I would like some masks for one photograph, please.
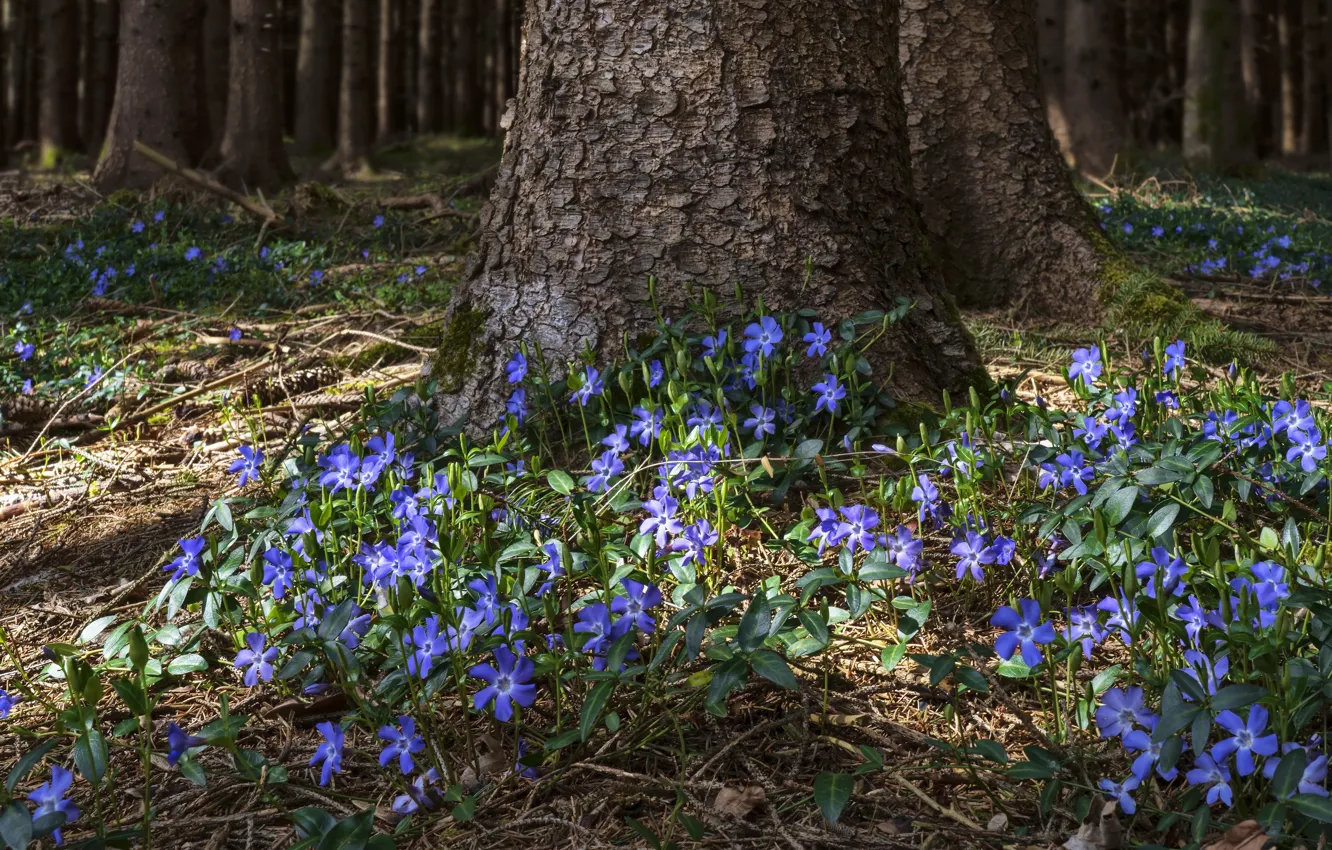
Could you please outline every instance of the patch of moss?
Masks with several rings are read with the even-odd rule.
[[[464,382],[475,366],[475,347],[484,325],[486,313],[465,304],[458,305],[445,329],[431,373],[443,393],[455,393],[461,390]]]

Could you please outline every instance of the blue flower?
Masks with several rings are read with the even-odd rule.
[[[671,542],[670,550],[686,552],[681,564],[686,564],[692,561],[700,565],[706,564],[706,549],[719,541],[719,533],[713,529],[707,519],[701,518],[695,523],[685,528],[681,535]]]
[[[1160,226],[1153,226],[1151,229],[1151,233],[1154,238],[1160,238],[1164,236],[1165,230]],[[1132,812],[1125,809],[1126,814],[1132,814]]]
[[[1082,348],[1075,351],[1072,356],[1072,364],[1068,373],[1070,382],[1080,380],[1089,387],[1102,373],[1101,353],[1098,346],[1093,345],[1087,348]]]
[[[328,455],[318,460],[318,465],[326,471],[320,475],[319,482],[322,486],[330,488],[330,494],[334,494],[343,489],[354,489],[358,482],[358,473],[361,461],[360,457],[353,453],[347,444],[339,444]]]
[[[654,618],[646,612],[661,603],[663,598],[660,590],[654,585],[640,583],[623,577],[620,582],[625,591],[626,596],[616,596],[611,603],[611,611],[621,616],[618,623],[629,623],[646,635],[654,632],[656,623]]]
[[[207,742],[201,738],[188,735],[176,722],[170,722],[168,728],[168,752],[167,761],[169,766],[175,766],[180,758],[190,749],[203,745]]]
[[[505,368],[507,381],[512,384],[521,383],[525,378],[528,371],[528,362],[525,356],[520,352],[516,352],[510,360],[506,363]]]
[[[1131,775],[1121,782],[1116,783],[1109,779],[1103,778],[1099,781],[1098,786],[1104,793],[1107,799],[1116,801],[1123,812],[1127,815],[1133,815],[1136,811],[1136,805],[1130,793],[1140,785],[1140,780],[1137,776]]]
[[[243,680],[247,687],[254,687],[260,678],[265,682],[271,682],[273,674],[273,662],[277,659],[278,651],[277,647],[265,648],[266,638],[262,633],[252,632],[246,635],[247,648],[240,651],[233,662],[237,669],[245,668]]]
[[[513,415],[519,424],[524,421],[528,413],[528,409],[526,401],[526,391],[522,386],[513,391],[506,403],[506,410],[508,414]]]
[[[309,766],[313,767],[317,764],[322,764],[320,783],[321,787],[330,784],[332,773],[342,773],[342,761],[345,742],[345,732],[340,725],[336,725],[330,721],[318,723],[317,728],[325,738],[325,742],[320,744],[309,762]]]
[[[681,533],[684,529],[683,522],[675,515],[680,502],[671,496],[668,488],[660,485],[654,489],[654,498],[643,503],[643,507],[649,516],[640,523],[639,534],[654,534],[657,547],[663,550],[667,545],[670,537]]]
[[[1293,444],[1287,452],[1286,457],[1287,462],[1294,462],[1297,457],[1304,472],[1314,472],[1318,467],[1318,462],[1327,458],[1328,450],[1327,445],[1320,444],[1321,434],[1317,428],[1311,428],[1307,430],[1291,430],[1287,433]]]
[[[312,285],[318,284],[323,280],[324,274],[323,270],[316,269],[311,272],[309,278]]]
[[[1251,589],[1262,608],[1276,610],[1280,600],[1290,597],[1289,584],[1285,582],[1285,569],[1270,561],[1261,561],[1253,564],[1250,569],[1255,581],[1251,582],[1248,578],[1242,576],[1231,580],[1231,588],[1237,591],[1243,588]]]
[[[1066,641],[1070,643],[1080,641],[1084,659],[1090,659],[1095,645],[1100,643],[1109,633],[1100,625],[1098,613],[1093,606],[1071,607],[1067,612],[1069,623],[1063,634]]]
[[[877,536],[869,530],[879,525],[879,516],[875,511],[864,505],[844,506],[839,509],[843,519],[836,532],[838,539],[847,541],[846,548],[853,553],[858,545],[867,552],[877,546]]]
[[[7,718],[13,708],[21,699],[10,695],[6,690],[0,688],[0,719]]]
[[[919,503],[919,511],[918,516],[919,522],[923,523],[928,512],[936,525],[942,525],[944,516],[943,507],[939,500],[939,492],[937,488],[930,480],[928,475],[922,473],[917,478],[917,482],[912,491],[911,496],[912,501]]]
[[[1136,576],[1139,580],[1147,579],[1145,587],[1148,597],[1154,599],[1158,596],[1155,578],[1159,569],[1162,577],[1160,589],[1177,596],[1183,595],[1186,586],[1181,582],[1190,569],[1181,557],[1171,555],[1164,547],[1154,547],[1151,551],[1153,561],[1139,562],[1136,567]]]
[[[1295,743],[1285,743],[1281,749],[1283,757],[1296,749],[1305,751],[1306,763],[1305,769],[1298,784],[1297,792],[1301,794],[1313,794],[1328,798],[1329,793],[1324,784],[1328,774],[1328,757],[1324,754],[1316,754],[1313,750]],[[1274,777],[1282,759],[1266,759],[1263,768],[1263,775],[1270,780]]]
[[[1174,780],[1178,774],[1178,768],[1172,767],[1168,770],[1162,770],[1159,761],[1164,742],[1153,742],[1150,735],[1154,731],[1157,720],[1154,719],[1146,731],[1135,729],[1122,736],[1122,743],[1126,750],[1140,753],[1135,759],[1132,766],[1132,773],[1140,781],[1145,781],[1152,771],[1154,765],[1158,775],[1167,782]]]
[[[291,556],[279,548],[270,548],[264,554],[264,570],[262,579],[263,585],[271,585],[274,598],[281,600],[285,595],[287,590],[291,587],[295,571]]]
[[[763,316],[758,323],[751,324],[746,327],[744,333],[746,338],[743,347],[746,352],[752,354],[757,353],[763,357],[771,357],[776,347],[783,339],[784,335],[777,321],[770,316]]]
[[[1122,226],[1123,232],[1127,235],[1132,234],[1134,229],[1132,224],[1128,222],[1124,222]]]
[[[425,747],[423,739],[416,735],[414,718],[406,715],[399,715],[399,727],[385,725],[378,730],[378,738],[389,742],[379,755],[379,765],[385,767],[394,760],[398,760],[401,773],[406,776],[414,771],[415,767],[412,755],[423,751]]]
[[[383,226],[385,222],[384,215],[376,215],[373,220],[372,223],[375,228],[379,228]]]
[[[435,788],[439,781],[438,771],[431,767],[428,771],[415,777],[406,793],[395,798],[391,806],[392,810],[396,813],[404,816],[412,814],[421,809],[434,809],[437,804]]]
[[[1163,365],[1163,375],[1174,377],[1185,365],[1185,343],[1181,340],[1177,340],[1165,347],[1165,361]]]
[[[197,259],[202,255],[202,251],[197,247],[191,247],[184,252],[184,259],[187,261],[192,261]]]
[[[67,825],[78,819],[81,813],[77,805],[72,801],[65,799],[73,782],[72,772],[58,765],[53,765],[50,780],[28,794],[27,799],[38,805],[32,816],[33,823],[44,817],[58,812],[65,815],[63,825]],[[51,834],[58,845],[63,843],[61,829],[57,828]]]
[[[610,617],[610,610],[605,603],[598,602],[584,606],[578,613],[578,621],[573,628],[575,633],[586,634],[588,638],[583,648],[585,652],[595,654],[603,653],[618,635]]]
[[[229,332],[229,340],[232,342],[238,342],[242,337],[242,331],[236,327],[232,327]]]
[[[650,412],[642,407],[635,407],[632,412],[634,419],[630,424],[630,436],[635,437],[642,446],[647,446],[659,436],[664,417],[664,410],[658,409]]]
[[[601,440],[601,443],[617,453],[628,452],[630,448],[630,444],[627,438],[628,425],[624,424],[616,424],[611,432]]]
[[[702,339],[703,355],[705,357],[717,358],[722,350],[725,346],[728,335],[727,329],[722,329],[716,332],[715,336],[706,336]]]
[[[26,341],[20,340],[14,344],[14,350],[21,361],[26,361],[32,358],[35,351],[35,345]]]
[[[749,408],[753,416],[746,419],[743,423],[744,428],[752,431],[752,435],[757,439],[761,439],[766,435],[775,434],[776,429],[774,423],[775,411],[759,404],[754,404]]]
[[[1021,614],[1010,606],[1001,606],[990,620],[990,624],[1009,630],[996,640],[995,648],[998,655],[1005,660],[1011,659],[1014,653],[1020,649],[1023,662],[1032,669],[1044,661],[1039,645],[1054,642],[1056,635],[1053,625],[1042,621],[1042,614],[1039,602],[1032,599],[1020,599]]]
[[[654,360],[649,363],[648,368],[649,375],[648,385],[651,389],[657,387],[664,378],[665,372],[663,365],[660,360]]]
[[[1249,710],[1247,721],[1243,720],[1233,711],[1225,710],[1216,715],[1215,722],[1233,736],[1222,740],[1212,748],[1212,757],[1221,763],[1227,761],[1231,754],[1235,755],[1237,772],[1241,776],[1248,776],[1256,770],[1254,755],[1271,756],[1278,752],[1278,739],[1276,734],[1265,734],[1269,716],[1267,709],[1260,705],[1253,705]]]
[[[821,357],[826,354],[827,346],[831,340],[831,332],[825,328],[821,322],[813,322],[811,332],[804,335],[803,341],[809,344],[807,351],[807,357]]]
[[[1097,604],[1097,608],[1113,615],[1107,620],[1106,627],[1113,629],[1118,629],[1121,641],[1126,645],[1132,644],[1132,631],[1140,617],[1140,612],[1134,602],[1121,595],[1119,598],[1107,597]]]
[[[163,221],[165,215],[165,211],[159,210],[154,215],[153,219],[155,223],[159,223]]]
[[[1103,696],[1101,705],[1095,711],[1095,718],[1100,730],[1101,737],[1125,736],[1139,724],[1150,729],[1154,727],[1157,717],[1145,708],[1143,689],[1139,687],[1132,687],[1125,689],[1116,687],[1111,689]]]
[[[1178,397],[1174,392],[1167,390],[1163,391],[1159,391],[1155,393],[1155,401],[1166,408],[1172,410],[1180,410],[1180,403]]]
[[[1186,781],[1191,785],[1211,784],[1205,799],[1208,805],[1215,805],[1218,801],[1223,802],[1229,807],[1233,805],[1233,793],[1229,784],[1230,772],[1210,755],[1204,753],[1197,756],[1194,768],[1186,773]]]
[[[981,534],[968,530],[964,535],[955,538],[950,547],[952,554],[960,558],[956,566],[956,578],[960,580],[969,572],[977,582],[984,582],[984,574],[982,565],[994,563],[995,557],[994,553]]]
[[[479,664],[469,670],[469,675],[481,679],[488,684],[474,696],[474,706],[479,712],[493,702],[495,719],[505,723],[513,717],[513,702],[525,707],[531,706],[535,700],[536,686],[530,683],[535,668],[533,662],[525,657],[516,657],[508,647],[500,646],[494,650],[495,665]]]
[[[604,387],[598,370],[591,366],[586,366],[584,372],[584,380],[581,386],[573,392],[570,398],[571,402],[578,402],[580,406],[586,407],[592,396],[599,396],[603,393]]]
[[[132,233],[137,234],[142,233],[145,228],[145,224],[141,221],[135,220],[131,225],[130,229]]]
[[[592,461],[591,467],[594,474],[588,479],[587,485],[589,490],[594,493],[601,492],[609,488],[611,479],[624,471],[624,464],[619,458],[615,450],[611,449],[603,453],[599,458]]]
[[[172,574],[169,581],[178,581],[185,576],[193,576],[197,574],[201,563],[200,555],[207,545],[206,541],[202,536],[190,539],[179,539],[178,543],[184,553],[162,568]]]
[[[884,535],[881,542],[886,550],[890,562],[903,569],[913,573],[917,572],[922,566],[923,540],[916,538],[908,527],[904,525],[899,525],[893,534]]]
[[[238,451],[240,457],[229,466],[228,472],[239,475],[238,486],[244,487],[248,481],[259,481],[259,470],[264,460],[263,452],[248,446],[239,446]]]
[[[838,411],[838,402],[846,397],[846,390],[838,381],[836,375],[825,373],[824,381],[813,385],[812,390],[817,396],[814,412],[817,414],[820,410],[826,410],[831,415],[836,415]]]

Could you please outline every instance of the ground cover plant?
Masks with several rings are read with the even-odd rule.
[[[859,350],[912,307],[849,317],[773,313],[739,294],[723,303],[708,295],[609,362],[552,363],[530,345],[511,352],[508,415],[474,440],[439,415],[421,370],[311,431],[307,420],[266,440],[262,408],[231,404],[230,486],[161,559],[144,602],[101,614],[34,656],[11,624],[1,626],[7,778],[0,836],[13,847],[41,840],[100,847],[169,841],[203,793],[229,802],[192,828],[261,830],[276,846],[431,846],[460,840],[497,843],[535,830],[588,843],[916,846],[930,834],[975,845],[1047,845],[1112,820],[1134,844],[1198,846],[1248,820],[1284,846],[1313,845],[1332,816],[1325,787],[1332,606],[1326,587],[1326,391],[1307,381],[1199,358],[1186,339],[1101,336],[1058,351],[1033,395],[1030,369],[927,412],[883,394]],[[175,208],[166,259],[155,259],[147,215],[114,207],[92,215],[82,237],[11,229],[28,285],[10,297],[15,354],[5,363],[7,385],[68,400],[100,369],[106,380],[134,373],[95,344],[71,344],[60,313],[88,295],[204,316],[220,349],[271,332],[248,325],[276,304],[319,303],[330,287],[354,305],[425,278],[369,212],[347,241],[268,252],[217,214]],[[351,264],[366,249],[391,266],[311,284],[313,272]],[[631,788],[611,809],[578,802],[580,785],[606,801]],[[157,295],[144,271],[189,283]],[[45,276],[54,295],[23,308]],[[42,450],[82,450],[66,436]]]

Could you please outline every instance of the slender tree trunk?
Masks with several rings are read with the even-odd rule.
[[[1267,71],[1271,59],[1270,34],[1263,0],[1240,0],[1240,60],[1246,106],[1252,122],[1256,153],[1260,158],[1269,155],[1276,147],[1273,135],[1273,102],[1268,93],[1270,87]]]
[[[1183,137],[1183,153],[1191,166],[1226,171],[1251,161],[1254,155],[1252,131],[1246,114],[1239,46],[1238,5],[1231,0],[1191,0],[1188,52],[1188,69],[1185,91]]]
[[[916,196],[920,200],[924,224],[950,290],[961,302],[981,306],[1008,306],[1048,321],[1091,319],[1096,313],[1103,265],[1091,238],[1097,227],[1061,159],[1039,99],[1037,35],[1031,0],[995,0],[981,4],[966,0],[905,0],[902,10],[901,57],[905,74],[906,109]]]
[[[42,64],[39,125],[40,161],[43,168],[53,168],[61,155],[79,149],[78,126],[79,22],[77,0],[44,0],[41,4]]]
[[[1327,149],[1324,66],[1323,54],[1325,33],[1321,0],[1303,0],[1302,23],[1302,110],[1299,149],[1302,154],[1308,155],[1321,152]]]
[[[336,118],[336,87],[330,83],[337,73],[338,57],[334,49],[338,9],[336,0],[302,0],[296,81],[294,151],[305,154],[328,150],[333,147]]]
[[[24,98],[26,89],[24,76],[25,56],[27,44],[21,36],[24,30],[26,5],[22,0],[3,0],[3,5],[0,9],[3,15],[4,67],[4,134],[0,136],[0,160],[9,148],[23,137]]]
[[[810,309],[826,323],[910,298],[916,306],[864,352],[873,365],[888,370],[903,394],[934,398],[941,387],[961,388],[978,376],[974,348],[920,252],[921,235],[912,197],[898,50],[897,4],[797,1],[720,5],[710,0],[617,0],[604,4],[551,3],[526,22],[528,36],[515,113],[492,198],[482,215],[478,258],[449,305],[444,348],[434,368],[447,413],[468,415],[473,430],[487,430],[503,409],[502,365],[521,341],[540,346],[549,363],[573,361],[586,346],[605,357],[621,353],[624,339],[654,328],[648,278],[656,278],[655,301],[667,315],[683,315],[689,281],[730,301],[736,285],[774,310]],[[662,22],[690,22],[675,31]]]
[[[398,61],[397,16],[399,4],[396,0],[379,0],[377,84],[377,140],[382,143],[394,137],[400,130],[397,114],[396,103],[398,92],[398,72],[401,66]]]
[[[119,0],[91,0],[88,5],[90,21],[85,30],[88,34],[83,94],[81,104],[80,135],[85,143],[85,150],[95,156],[99,155],[111,108],[115,85],[117,33],[119,22]]]
[[[230,0],[205,0],[205,12],[203,38],[203,82],[205,94],[205,108],[210,128],[215,131],[223,127],[226,119],[229,84],[230,39],[231,21]]]
[[[22,74],[24,85],[23,105],[24,113],[22,123],[23,131],[22,140],[38,141],[40,132],[40,92],[42,77],[42,55],[40,14],[34,2],[23,18],[24,30],[20,38],[29,47],[23,51],[24,67]]]
[[[416,128],[416,88],[418,77],[418,51],[419,41],[414,29],[418,24],[420,16],[417,0],[401,0],[398,15],[398,29],[397,42],[400,46],[397,58],[399,85],[395,101],[400,132],[407,134],[419,132]]]
[[[456,116],[454,92],[454,48],[453,50],[456,6],[453,0],[443,0],[439,21],[439,57],[438,76],[439,82],[440,128],[446,132],[456,132],[455,120]]]
[[[495,135],[502,135],[504,131],[501,124],[506,111],[508,100],[513,96],[510,70],[512,45],[511,40],[511,19],[512,9],[509,0],[496,0],[495,13],[494,67],[492,72],[494,81],[494,93]]]
[[[477,0],[454,0],[452,66],[453,70],[454,120],[455,132],[463,136],[476,136],[482,133],[481,86],[476,36],[479,19],[477,12]]]
[[[1297,24],[1296,0],[1277,0],[1277,25],[1281,120],[1279,125],[1280,135],[1280,152],[1284,154],[1297,153],[1300,123],[1299,114],[1299,88],[1296,76],[1299,58],[1295,47],[1295,31]]]
[[[283,146],[281,88],[273,84],[281,74],[276,0],[231,0],[230,79],[225,127],[221,143],[222,171],[230,183],[247,189],[276,187],[294,178]]]
[[[418,49],[416,101],[417,132],[432,133],[440,131],[440,97],[439,74],[440,57],[439,44],[439,10],[440,0],[421,0],[418,27]]]
[[[1064,101],[1075,161],[1079,169],[1099,176],[1109,172],[1123,146],[1125,127],[1124,113],[1118,90],[1115,64],[1110,50],[1112,42],[1109,30],[1108,0],[1070,0],[1066,12],[1065,43],[1065,90]]]
[[[194,72],[196,65],[198,28],[202,15],[202,5],[191,0],[121,0],[120,46],[114,100],[104,154],[94,174],[94,180],[101,189],[146,188],[162,175],[160,169],[132,151],[136,139],[182,164],[193,165],[189,108],[196,91]]]
[[[368,155],[372,135],[371,130],[372,111],[370,81],[370,33],[372,5],[369,0],[344,0],[342,24],[342,56],[338,108],[337,151],[326,167],[345,173],[358,172],[368,167]]]

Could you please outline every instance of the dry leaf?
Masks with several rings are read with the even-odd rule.
[[[992,832],[1002,832],[1008,827],[1008,818],[1006,814],[1001,812],[990,818],[986,825],[986,830]]]
[[[1116,813],[1117,805],[1116,801],[1106,801],[1098,816],[1089,813],[1076,834],[1070,837],[1063,846],[1067,850],[1120,850],[1122,846],[1122,832]]]
[[[1259,823],[1255,820],[1250,819],[1235,825],[1217,840],[1205,846],[1203,850],[1260,850],[1271,838],[1262,829]]]
[[[719,791],[713,803],[714,809],[739,819],[745,819],[765,798],[765,790],[759,785],[750,785],[739,789],[724,787]]]

